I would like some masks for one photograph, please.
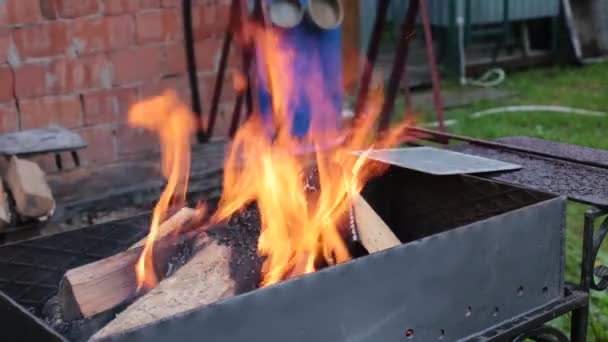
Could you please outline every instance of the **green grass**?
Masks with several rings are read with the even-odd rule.
[[[469,115],[477,111],[506,105],[556,105],[608,112],[608,62],[584,67],[560,68],[556,67],[509,74],[504,82],[498,88],[514,92],[515,96],[510,98],[496,101],[481,101],[465,108],[450,110],[446,113],[446,119],[454,119],[458,122],[448,129],[452,133],[484,138],[495,138],[505,136],[525,135],[585,146],[608,149],[608,117],[597,117],[551,113],[507,113],[473,119]],[[581,243],[583,214],[589,208],[579,204],[569,203],[567,215],[567,269],[566,276],[568,281],[578,281],[581,252]],[[593,293],[589,341],[608,341],[608,295],[601,293]],[[434,121],[433,114],[426,112],[420,112],[420,121]],[[608,265],[608,242],[600,255],[600,259]],[[561,318],[554,323],[560,327],[567,328],[569,323],[567,318]],[[403,109],[403,102],[398,100],[397,109]]]

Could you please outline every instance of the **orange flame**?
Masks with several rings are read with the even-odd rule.
[[[261,217],[261,232],[258,244],[258,253],[265,257],[261,286],[267,286],[288,278],[315,271],[319,264],[333,265],[350,260],[350,255],[341,235],[340,228],[354,198],[361,190],[367,180],[385,170],[384,164],[370,162],[366,157],[370,149],[392,147],[401,140],[406,123],[402,123],[383,136],[373,136],[383,100],[383,91],[381,87],[372,90],[366,108],[346,130],[321,131],[316,128],[326,126],[320,119],[332,109],[330,99],[318,86],[323,80],[319,56],[316,61],[317,71],[307,75],[296,74],[293,65],[293,50],[288,46],[281,46],[279,37],[275,32],[248,24],[248,31],[241,33],[241,38],[253,40],[263,55],[267,79],[272,97],[274,139],[266,134],[265,124],[259,114],[252,115],[237,132],[225,161],[223,193],[217,210],[210,219],[210,223],[223,221],[251,203],[257,204]],[[165,219],[171,200],[184,204],[190,161],[189,140],[196,125],[194,118],[171,92],[135,105],[129,114],[130,124],[156,132],[161,137],[163,173],[168,179],[168,183],[154,211],[150,233],[136,269],[139,287],[154,287],[157,282],[153,261],[153,243],[157,237],[159,224]],[[298,99],[294,94],[305,94],[313,114],[310,133],[302,140],[290,136],[290,119]],[[317,166],[318,188],[313,192],[308,191],[303,177],[310,172],[311,165]],[[234,81],[238,91],[244,84],[239,74]],[[307,147],[309,152],[294,153]],[[351,153],[358,150],[365,151],[357,155]],[[341,143],[326,147],[332,141]]]
[[[134,105],[129,112],[128,119],[131,126],[144,128],[155,132],[159,137],[161,147],[162,173],[167,180],[167,184],[157,204],[154,209],[149,233],[142,253],[136,265],[136,271],[138,287],[138,292],[142,287],[149,288],[156,286],[158,280],[154,270],[153,253],[153,245],[158,236],[159,225],[167,218],[167,213],[171,205],[179,207],[184,206],[190,167],[190,139],[196,128],[196,121],[193,114],[189,111],[187,107],[180,103],[175,93],[167,92],[162,95],[139,103]]]
[[[355,156],[351,152],[357,150],[368,150],[375,146],[386,147],[398,142],[405,125],[401,125],[385,136],[376,139],[370,135],[377,120],[383,98],[382,88],[378,89],[371,95],[366,110],[347,132],[319,132],[315,130],[316,124],[313,119],[311,131],[303,141],[293,138],[290,134],[289,120],[294,106],[292,93],[304,94],[311,103],[311,112],[318,114],[330,111],[328,96],[320,91],[318,85],[322,80],[321,68],[309,75],[295,75],[292,64],[293,51],[287,46],[281,46],[278,37],[274,32],[254,27],[257,47],[262,51],[272,98],[273,120],[276,131],[275,139],[260,133],[265,132],[263,120],[255,114],[240,128],[236,135],[225,164],[223,195],[212,221],[218,221],[226,219],[249,203],[255,202],[259,208],[262,226],[258,246],[259,253],[267,258],[263,266],[262,286],[270,285],[290,277],[312,272],[319,263],[331,265],[350,260],[350,255],[340,234],[340,225],[352,203],[354,197],[370,177],[382,171],[383,166],[367,162],[365,153]],[[302,175],[306,173],[312,163],[316,165],[319,179],[319,189],[312,196],[306,189]],[[323,148],[323,143],[340,137],[345,138],[344,144],[330,148]],[[307,145],[313,147],[312,152],[298,155],[294,150]]]

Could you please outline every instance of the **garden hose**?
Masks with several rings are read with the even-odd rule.
[[[479,78],[475,80],[469,79],[466,76],[466,56],[464,44],[464,20],[462,16],[457,18],[458,32],[458,37],[460,76],[460,83],[463,87],[467,84],[480,87],[494,87],[500,84],[505,80],[506,74],[504,70],[500,68],[494,68],[487,71]]]

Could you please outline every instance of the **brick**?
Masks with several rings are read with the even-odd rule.
[[[130,14],[129,15],[116,16],[93,18],[85,18],[76,20],[73,24],[72,46],[75,54],[84,54],[105,51],[112,51],[130,46],[133,42],[133,27]]]
[[[20,102],[21,118],[21,128],[26,129],[46,127],[53,123],[68,128],[74,128],[82,125],[81,104],[79,97],[75,95],[70,96],[44,97],[31,100],[25,100]]]
[[[156,82],[152,83],[148,83],[142,86],[140,94],[142,98],[147,98],[156,96],[160,95],[166,91],[171,90],[177,93],[178,96],[181,101],[189,106],[190,102],[190,90],[188,80],[186,76],[175,77],[165,78]]]
[[[162,0],[161,2],[161,6],[166,8],[170,8],[179,6],[181,3],[181,1],[179,0]]]
[[[216,75],[212,74],[205,75],[199,75],[199,84],[201,88],[201,100],[209,104],[212,98],[216,80]],[[231,72],[226,72],[225,77],[224,84],[220,98],[220,102],[230,102],[235,100],[236,92],[232,84],[232,76]]]
[[[219,109],[218,114],[213,131],[213,137],[227,137],[229,132],[229,128],[231,123],[231,118],[233,110],[233,106],[234,106],[232,102],[224,102],[219,104]]]
[[[169,44],[164,47],[165,51],[165,66],[164,73],[171,75],[176,74],[185,73],[187,69],[186,57],[185,50],[183,41],[178,43]]]
[[[109,125],[102,125],[100,126],[88,127],[77,131],[88,144],[87,148],[79,152],[81,159],[84,164],[90,164],[94,163],[99,164],[112,162],[116,159],[115,142],[116,138],[115,137],[116,131],[114,127]]]
[[[216,72],[218,68],[218,63],[221,52],[221,40],[213,38],[207,38],[207,39],[200,41],[195,42],[195,53],[196,57],[197,71],[209,71]]]
[[[103,54],[99,54],[72,59],[61,59],[50,63],[47,70],[45,80],[47,94],[62,94],[102,88],[110,88],[112,83],[113,75],[113,67],[108,58]]]
[[[105,13],[111,15],[125,14],[137,11],[140,7],[139,4],[140,0],[105,0],[104,5]]]
[[[0,80],[3,80],[0,84],[0,103],[6,102],[14,99],[13,93],[14,87],[14,81],[13,72],[8,65],[0,65]]]
[[[136,39],[138,43],[142,43],[168,41],[172,41],[181,38],[182,35],[181,16],[177,9],[167,9],[165,10],[151,11],[141,12],[136,15]]]
[[[10,33],[9,29],[3,28],[0,27],[0,64],[6,63],[8,61],[8,57],[9,49],[11,45],[11,40]]]
[[[46,71],[47,67],[46,64],[38,63],[28,63],[22,65],[15,69],[15,92],[18,98],[30,98],[42,96],[46,94]]]
[[[40,21],[42,18],[40,7],[40,0],[6,0],[6,13],[9,24],[15,25],[33,23]]]
[[[43,16],[48,19],[56,19],[57,17],[66,18],[74,18],[96,14],[100,12],[100,0],[41,0],[41,8]]]
[[[68,46],[68,40],[67,27],[64,22],[52,22],[48,23],[25,27],[13,31],[14,39],[19,54],[22,58],[35,57],[44,57],[53,56],[65,53]]]
[[[140,5],[140,9],[150,9],[154,8],[155,9],[160,7],[161,5],[161,0],[140,0],[139,7]]]
[[[13,132],[19,130],[18,117],[18,113],[14,100],[6,103],[0,104],[0,132],[4,133]]]
[[[42,155],[36,155],[31,157],[23,158],[29,160],[38,164],[43,171],[48,174],[53,173],[58,171],[55,161],[54,155],[50,154],[46,154]],[[71,160],[71,158],[67,158],[63,157],[62,159],[63,163],[63,167],[65,168],[69,165],[66,165],[66,161]]]
[[[7,8],[6,4],[0,4],[0,28],[5,28],[9,26],[9,22],[8,17]]]
[[[218,5],[194,7],[192,13],[192,22],[195,39],[204,39],[213,36],[220,35],[226,31],[228,23],[229,6],[222,4],[216,4]]]
[[[200,72],[216,72],[218,68],[221,51],[222,42],[217,39],[207,39],[194,43],[194,50],[196,57],[196,69]],[[168,75],[180,74],[186,72],[187,68],[186,59],[186,53],[183,42],[172,44],[165,45],[165,66],[164,73]],[[234,50],[231,54],[232,59],[236,65],[240,57]]]
[[[116,139],[117,137],[117,153],[119,157],[124,157],[149,153],[160,150],[157,136],[151,132],[140,128],[134,128],[124,124],[118,125]]]
[[[145,46],[117,51],[109,55],[114,68],[114,85],[122,85],[137,82],[149,81],[159,77],[162,72],[163,66],[162,53],[161,46]]]
[[[83,95],[84,113],[84,125],[91,125],[103,123],[110,123],[118,121],[125,121],[130,106],[137,101],[137,92],[135,88],[115,88],[115,89],[100,91]]]

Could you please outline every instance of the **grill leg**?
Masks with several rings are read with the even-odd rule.
[[[590,290],[593,274],[593,241],[595,220],[601,215],[599,211],[594,210],[590,210],[585,213],[584,220],[583,245],[582,249],[581,272],[580,289],[590,294]],[[587,299],[587,305],[573,311],[571,319],[571,340],[574,342],[583,342],[587,341],[587,332],[589,316],[589,299]]]
[[[71,155],[75,166],[78,167],[80,166],[80,159],[77,151],[71,151]]]
[[[62,158],[60,153],[56,153],[55,156],[55,163],[58,170],[63,170],[63,167]]]
[[[570,338],[572,342],[587,342],[587,333],[589,310],[589,306],[588,304],[584,307],[580,308],[573,311],[571,319],[571,336]]]

